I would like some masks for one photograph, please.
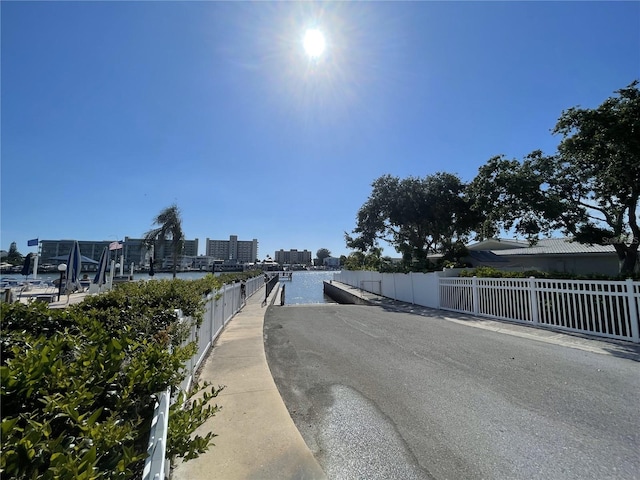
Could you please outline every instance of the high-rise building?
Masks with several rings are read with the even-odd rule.
[[[258,256],[258,240],[256,239],[249,241],[238,240],[237,235],[231,235],[228,240],[214,240],[206,239],[206,255],[214,258],[218,260],[228,261],[236,263],[250,263],[255,262]]]
[[[125,236],[125,257],[127,266],[133,260],[138,265],[149,266],[150,251],[146,246],[143,239],[132,239]],[[170,239],[163,242],[156,242],[154,249],[154,259],[158,268],[170,268],[173,264],[173,249]],[[183,257],[196,257],[198,250],[198,239],[190,240],[185,239],[183,243],[183,247],[177,261],[180,268],[184,267]],[[136,255],[129,257],[129,247],[131,247],[131,252]],[[130,261],[130,258],[139,258],[140,263],[134,259]]]
[[[275,262],[281,265],[297,265],[295,264],[310,265],[311,263],[311,259],[312,255],[310,251],[306,250],[300,251],[296,249],[287,250],[287,251],[282,249],[275,252]]]

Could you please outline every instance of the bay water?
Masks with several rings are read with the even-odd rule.
[[[326,303],[334,303],[332,300],[324,295],[323,285],[323,281],[327,281],[332,280],[336,271],[293,271],[291,280],[282,280],[281,284],[285,289],[285,305],[311,304]],[[134,273],[133,281],[156,279],[172,279],[172,273],[157,273],[154,277],[150,277],[147,273]],[[178,272],[177,277],[185,280],[198,279],[205,276],[207,272],[191,271],[193,272]],[[46,274],[38,274],[37,278],[41,280],[51,281],[59,279],[59,273],[48,273]],[[9,277],[18,280],[24,280],[24,277],[20,275],[10,275]],[[89,279],[93,279],[95,272],[88,272]]]
[[[323,281],[327,281],[332,280],[336,271],[293,271],[291,280],[286,280],[280,281],[285,290],[285,305],[328,303],[336,303],[324,295]]]

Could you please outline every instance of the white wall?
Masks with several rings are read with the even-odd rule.
[[[399,273],[381,273],[370,271],[352,271],[345,270],[334,275],[334,280],[373,293],[379,294],[389,298],[401,301],[434,308],[439,308],[438,278],[444,275],[444,272],[414,273],[405,274]]]

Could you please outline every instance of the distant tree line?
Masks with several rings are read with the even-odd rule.
[[[640,242],[639,211],[640,183],[640,93],[637,79],[594,109],[571,108],[562,112],[552,133],[562,137],[555,154],[547,155],[538,149],[521,160],[495,156],[480,168],[476,177],[466,184],[455,174],[439,172],[421,178],[411,177],[402,179],[391,175],[383,175],[373,182],[370,196],[358,211],[355,230],[345,234],[346,246],[355,250],[345,261],[346,268],[367,268],[381,270],[390,268],[390,258],[381,256],[379,241],[383,240],[393,246],[402,256],[402,267],[406,270],[427,270],[460,263],[466,252],[465,244],[472,240],[480,241],[505,231],[526,238],[533,246],[541,236],[561,232],[582,243],[613,246],[620,262],[620,274],[633,273],[637,266]],[[436,262],[428,260],[432,254],[439,254]]]

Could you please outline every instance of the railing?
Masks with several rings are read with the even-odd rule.
[[[266,287],[265,294],[265,302],[268,297],[273,289],[277,284],[279,280],[279,274],[275,274],[271,275],[265,274],[265,283]]]
[[[171,394],[169,389],[159,395],[151,426],[150,432],[149,443],[147,451],[148,456],[144,466],[143,475],[143,479],[164,480],[169,470],[166,460],[166,444],[168,428],[169,411]]]
[[[499,319],[526,323],[544,327],[554,328],[640,343],[640,282],[630,280],[622,281],[557,280],[529,278],[471,278],[449,277],[449,272],[390,274],[365,271],[343,271],[333,276],[334,280],[393,299],[424,306]]]
[[[194,375],[204,359],[223,328],[242,307],[241,283],[234,283],[223,286],[220,290],[208,294],[202,323],[198,326],[191,317],[184,317],[181,311],[177,310],[179,322],[190,325],[190,333],[184,344],[195,342],[198,347],[197,352],[185,365],[187,375],[179,387],[183,390],[188,390],[191,386]],[[168,420],[169,420],[169,407],[172,402],[170,390],[158,394],[149,440],[148,454],[143,471],[143,480],[165,480],[169,472],[165,456]],[[247,298],[254,294],[264,285],[263,277],[255,277],[245,281]]]
[[[533,278],[525,279],[502,278],[440,278],[440,308],[453,311],[555,328],[609,338],[640,342],[639,333],[639,323],[640,283],[631,280],[621,281],[554,280]]]

